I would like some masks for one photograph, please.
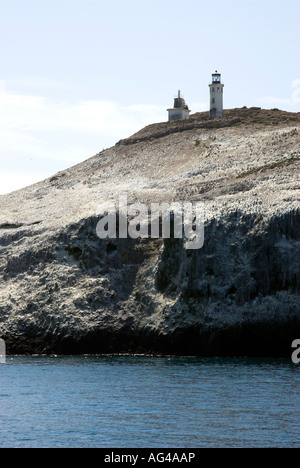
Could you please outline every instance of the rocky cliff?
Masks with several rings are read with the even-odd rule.
[[[0,288],[0,335],[6,342],[8,353],[149,353],[199,355],[231,355],[290,356],[292,340],[300,337],[299,268],[300,263],[299,180],[297,171],[300,153],[300,114],[255,108],[226,110],[222,119],[211,119],[206,112],[192,115],[189,120],[154,124],[83,162],[36,184],[0,197]],[[122,193],[127,195],[128,203],[141,202],[202,201],[204,208],[204,243],[201,249],[187,249],[183,239],[153,239],[131,238],[101,239],[96,235],[97,207],[117,199]]]

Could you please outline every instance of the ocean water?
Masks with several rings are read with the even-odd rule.
[[[246,447],[300,447],[300,365],[296,365],[287,359],[194,358],[127,356],[6,356],[6,363],[0,365],[0,447],[31,447],[35,448],[44,447],[157,448]]]

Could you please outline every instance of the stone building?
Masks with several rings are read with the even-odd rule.
[[[180,95],[180,91],[178,91],[178,97],[174,98],[174,107],[172,108],[167,109],[168,113],[168,121],[173,121],[181,119],[188,119],[190,111],[184,100]]]

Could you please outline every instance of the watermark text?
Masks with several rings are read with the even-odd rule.
[[[6,347],[5,342],[4,340],[0,338],[0,364],[6,362]]]
[[[296,364],[299,364],[300,360],[300,339],[294,339],[292,343],[292,348],[296,348],[293,352],[291,356],[292,362]]]
[[[183,238],[186,243],[186,249],[198,249],[202,247],[204,242],[204,210],[202,201],[193,203],[189,202],[155,203],[151,203],[149,207],[143,203],[134,203],[128,206],[126,194],[119,197],[119,203],[112,202],[98,207],[97,213],[101,218],[98,222],[96,228],[96,232],[99,238],[104,239],[108,238],[112,239],[117,238],[160,238]]]

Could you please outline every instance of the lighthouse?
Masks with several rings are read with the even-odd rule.
[[[210,85],[209,83],[210,93],[210,116],[213,117],[222,117],[223,115],[223,90],[224,84],[221,84],[221,74],[217,72],[217,69],[212,75],[212,81]]]

